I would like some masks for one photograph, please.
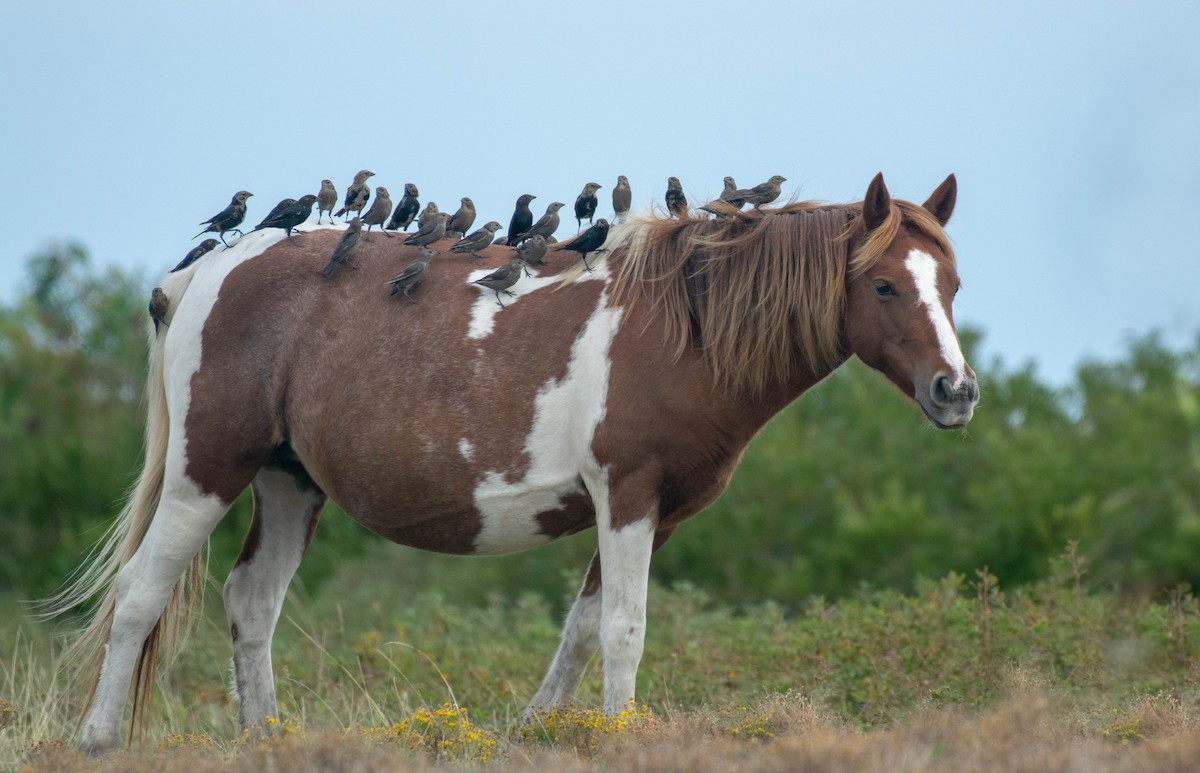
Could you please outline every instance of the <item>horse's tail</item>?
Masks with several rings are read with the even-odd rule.
[[[99,597],[88,622],[65,651],[61,663],[91,679],[93,689],[83,713],[91,703],[113,621],[117,594],[116,579],[119,571],[132,557],[144,539],[162,496],[169,434],[169,421],[164,378],[164,343],[171,327],[158,336],[151,324],[146,395],[147,409],[144,463],[137,482],[129,492],[124,507],[84,563],[68,581],[63,590],[40,604],[39,617],[51,618],[79,608]],[[153,694],[155,666],[159,656],[172,659],[201,600],[208,551],[202,549],[173,590],[159,620],[146,639],[137,665],[133,710],[134,722],[144,724],[146,708]],[[195,268],[167,275],[163,288],[170,302],[164,319],[169,324],[195,273]]]

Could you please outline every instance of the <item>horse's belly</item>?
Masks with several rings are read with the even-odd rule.
[[[490,473],[476,486],[474,494],[476,508],[481,516],[481,528],[475,542],[475,554],[503,554],[529,549],[594,525],[595,517],[590,498],[577,476],[558,480],[506,482],[500,474]]]

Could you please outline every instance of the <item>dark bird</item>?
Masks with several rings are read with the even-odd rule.
[[[491,289],[496,293],[496,299],[501,308],[505,308],[500,298],[500,293],[515,297],[514,293],[509,290],[521,277],[523,271],[521,258],[514,258],[505,265],[472,283]]]
[[[406,231],[416,217],[420,207],[418,199],[419,193],[416,184],[406,183],[403,197],[396,207],[386,228],[390,230],[401,229]]]
[[[515,209],[506,232],[507,243],[515,246],[517,237],[533,225],[533,216],[529,204],[536,196],[529,194],[522,194],[516,201]]]
[[[259,224],[252,229],[252,231],[256,231],[262,229],[266,221],[276,216],[283,210],[297,201],[291,198],[284,198],[277,204]]]
[[[392,205],[389,193],[385,187],[379,185],[376,189],[376,198],[362,218],[363,222],[367,227],[368,233],[373,225],[378,225],[382,228],[392,209]]]
[[[344,201],[344,205],[338,212],[334,213],[334,217],[346,215],[351,212],[360,213],[370,198],[370,189],[366,182],[369,177],[374,176],[373,172],[364,169],[359,171],[355,176],[352,184],[348,187]]]
[[[417,220],[418,227],[422,227],[433,221],[440,212],[438,205],[431,201],[426,206],[422,212],[418,215]]]
[[[668,185],[665,197],[666,205],[670,215],[683,219],[687,218],[688,210],[688,206],[686,198],[683,191],[681,183],[677,177],[671,176],[668,180]]]
[[[544,258],[548,250],[547,242],[542,236],[535,236],[517,247],[516,250],[519,257],[525,265],[526,274],[530,273],[529,268],[536,266],[543,266],[547,265]]]
[[[155,335],[158,336],[160,323],[163,326],[169,326],[165,321],[165,317],[169,309],[169,299],[161,287],[155,287],[152,291],[148,306],[148,310],[155,327]]]
[[[184,258],[168,273],[173,273],[185,269],[201,257],[211,251],[219,243],[217,239],[210,238],[205,240],[186,254]]]
[[[756,209],[777,199],[781,192],[781,183],[787,180],[784,176],[774,175],[768,181],[759,184],[749,189],[739,189],[732,196],[729,201],[739,207],[748,202]]]
[[[495,232],[501,228],[501,224],[496,221],[490,221],[482,227],[462,239],[450,248],[451,253],[467,254],[475,265],[479,265],[479,260],[476,253],[480,250],[490,245]]]
[[[410,263],[398,274],[387,283],[391,285],[389,296],[402,291],[411,304],[419,303],[409,295],[410,291],[418,286],[426,278],[430,261],[437,253],[424,247],[419,252],[417,258]]]
[[[338,197],[336,189],[331,180],[323,179],[321,183],[321,188],[317,197],[319,217],[318,224],[322,222],[323,213],[329,213],[332,222],[333,220],[332,213]]]
[[[405,244],[425,247],[445,237],[446,225],[449,215],[445,213],[437,213],[434,219],[422,226],[415,232],[404,240]]]
[[[624,221],[631,207],[631,189],[626,175],[619,175],[615,186],[612,191],[612,201],[614,213],[614,219],[619,223]]]
[[[289,239],[294,228],[308,219],[311,215],[311,211],[318,197],[311,194],[307,194],[278,211],[274,212],[261,222],[254,230],[272,227],[284,229]]]
[[[560,202],[553,202],[547,206],[545,214],[525,232],[518,234],[517,239],[521,241],[540,235],[550,241],[553,234],[559,226],[561,220],[558,211],[565,205]]]
[[[574,209],[577,220],[577,229],[581,228],[581,223],[584,218],[588,219],[591,225],[598,203],[596,193],[602,186],[594,182],[588,182],[584,187],[582,191],[577,198],[574,205]]]
[[[590,272],[594,270],[586,260],[587,254],[595,251],[602,247],[607,238],[610,226],[607,220],[602,218],[597,220],[595,224],[569,243],[559,249],[564,250],[575,251],[580,254],[586,269]]]
[[[326,278],[331,278],[334,271],[338,266],[344,263],[352,268],[356,268],[351,260],[351,254],[359,242],[361,236],[362,222],[360,217],[355,216],[350,222],[345,232],[338,242],[329,261],[321,272]]]
[[[472,200],[468,197],[462,197],[460,200],[460,207],[451,217],[447,223],[447,234],[455,233],[460,238],[467,233],[475,221],[476,217],[476,210]]]
[[[223,233],[235,230],[239,235],[243,232],[236,228],[244,221],[247,209],[246,200],[254,194],[244,191],[240,191],[233,196],[230,204],[216,215],[200,224],[209,226],[192,238],[196,238],[204,233],[215,231],[225,247],[230,246],[224,241]]]

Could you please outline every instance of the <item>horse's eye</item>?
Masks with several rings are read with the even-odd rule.
[[[884,280],[878,280],[874,283],[875,291],[879,297],[889,297],[894,296],[897,294],[893,286],[888,282]]]

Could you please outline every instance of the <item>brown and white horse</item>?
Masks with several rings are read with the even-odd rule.
[[[797,204],[714,219],[647,220],[614,226],[598,270],[584,273],[574,252],[550,252],[546,269],[517,283],[505,308],[472,281],[511,257],[511,248],[492,246],[479,253],[492,267],[479,269],[441,244],[414,304],[388,296],[387,281],[416,254],[397,240],[365,235],[354,255],[360,270],[342,269],[329,280],[320,273],[344,227],[312,226],[292,240],[275,228],[257,232],[165,279],[169,327],[152,340],[146,458],[141,478],[99,557],[55,603],[59,612],[103,593],[103,601],[76,649],[96,655],[101,668],[77,740],[89,752],[115,747],[131,679],[137,677],[134,715],[151,690],[157,650],[170,648],[205,539],[245,486],[254,488],[254,514],[243,550],[224,587],[241,730],[277,714],[270,644],[287,588],[329,497],[368,528],[397,543],[453,554],[495,554],[526,549],[595,526],[599,545],[565,625],[560,646],[530,710],[569,702],[597,645],[603,652],[604,708],[615,713],[634,697],[635,674],[643,650],[649,559],[683,520],[704,508],[725,488],[747,443],[771,417],[853,354],[882,372],[940,428],[961,428],[972,416],[979,392],[955,335],[950,305],[960,282],[944,228],[954,206],[957,184],[951,175],[922,206],[891,198],[879,175],[860,204]]]

